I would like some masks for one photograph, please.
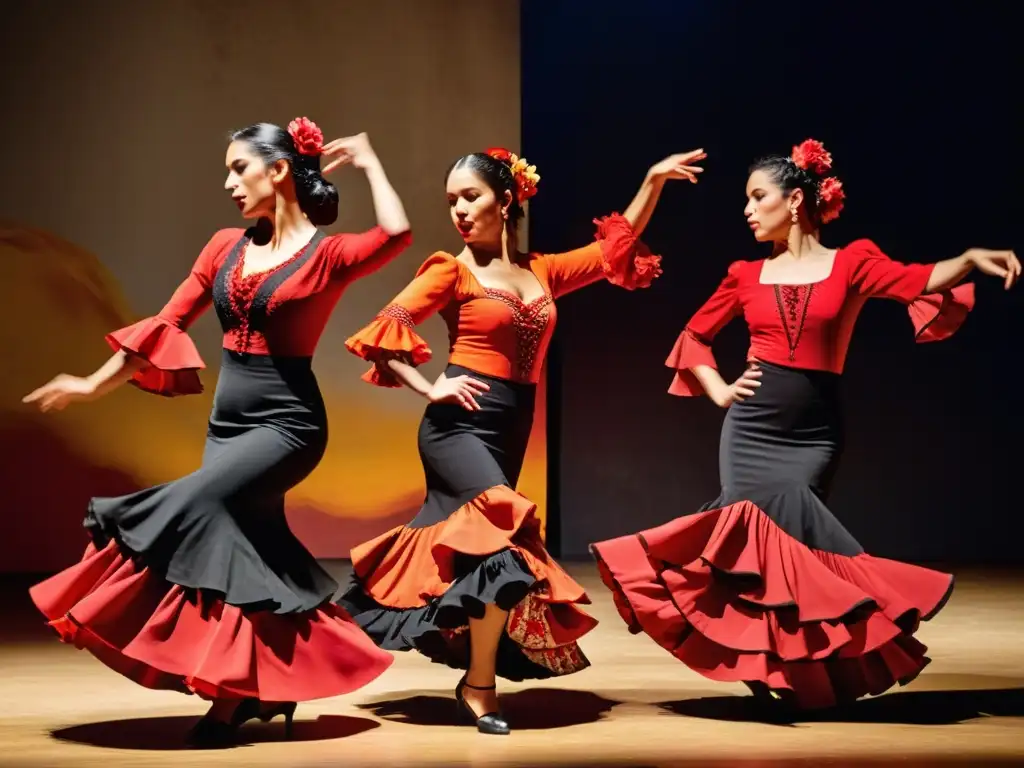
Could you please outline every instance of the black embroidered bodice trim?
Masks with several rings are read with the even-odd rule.
[[[789,349],[789,360],[793,361],[803,331],[814,286],[813,284],[804,286],[800,285],[783,285],[775,284],[774,289],[778,312],[785,332]]]
[[[224,332],[235,334],[238,351],[247,351],[253,333],[264,333],[269,319],[271,299],[284,282],[297,272],[312,257],[325,235],[318,229],[311,240],[291,258],[271,270],[243,277],[239,274],[244,249],[251,241],[254,230],[249,229],[234,246],[215,277],[213,291],[214,306]],[[248,291],[255,288],[251,296]]]

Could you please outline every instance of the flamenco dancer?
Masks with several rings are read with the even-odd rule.
[[[537,384],[556,319],[555,299],[603,278],[626,289],[647,287],[660,273],[660,260],[636,240],[650,218],[666,179],[697,179],[702,150],[670,157],[652,167],[626,213],[597,220],[597,241],[580,249],[557,255],[523,254],[517,250],[517,225],[539,179],[535,167],[503,148],[463,156],[448,170],[446,188],[452,220],[467,245],[457,256],[438,251],[426,260],[413,280],[367,327],[347,340],[349,351],[375,364],[363,379],[386,388],[405,385],[429,401],[417,436],[428,492],[417,517],[352,550],[353,582],[339,601],[383,649],[418,651],[434,661],[467,671],[454,692],[462,714],[484,734],[508,734],[509,727],[497,708],[496,675],[516,681],[574,673],[590,665],[576,642],[597,623],[577,606],[590,602],[584,591],[545,551],[535,504],[515,491],[532,427]],[[431,358],[431,350],[413,328],[437,311],[445,321],[450,335],[449,365],[435,383],[428,382],[415,367]]]
[[[839,705],[910,681],[927,665],[926,648],[913,637],[921,621],[934,617],[952,592],[951,575],[868,555],[825,504],[842,447],[839,400],[840,380],[849,341],[858,314],[868,297],[884,297],[907,303],[918,343],[948,338],[973,306],[973,284],[954,287],[973,269],[1002,278],[1008,290],[1018,279],[1022,267],[1012,252],[975,249],[937,264],[902,264],[891,260],[870,241],[861,239],[835,251],[819,242],[819,227],[837,217],[844,203],[842,184],[830,173],[832,157],[818,141],[807,140],[786,157],[774,156],[754,164],[747,183],[746,217],[757,241],[774,244],[771,258],[733,263],[716,292],[686,325],[666,363],[677,372],[669,392],[683,397],[705,394],[726,412],[720,444],[721,495],[701,510],[646,531],[592,545],[601,575],[631,633],[644,632],[693,670],[713,680],[746,683],[756,695],[804,709]],[[752,336],[746,372],[732,384],[722,381],[709,345],[726,323],[742,314]]]
[[[365,134],[323,144],[323,132],[305,117],[284,128],[263,122],[234,133],[227,151],[227,190],[252,228],[218,230],[202,251],[191,272],[159,314],[106,336],[115,353],[99,370],[86,377],[62,375],[23,398],[46,412],[100,397],[128,381],[143,390],[169,397],[203,391],[197,372],[204,365],[186,330],[212,302],[224,329],[222,361],[201,468],[186,477],[122,497],[91,499],[84,524],[92,539],[80,563],[31,588],[31,597],[64,641],[89,650],[107,666],[146,687],[192,693],[211,701],[211,708],[188,735],[194,745],[228,743],[242,722],[284,715],[289,735],[296,702],[348,693],[376,679],[394,660],[330,601],[338,586],[290,531],[284,513],[284,494],[307,476],[321,460],[327,444],[327,420],[310,361],[329,316],[349,283],[384,266],[411,242],[406,214]],[[379,224],[364,233],[326,236],[317,228],[337,220],[338,192],[322,174],[349,162],[367,174]],[[320,156],[334,158],[321,173]]]

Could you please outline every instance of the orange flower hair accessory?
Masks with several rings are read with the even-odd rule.
[[[287,129],[292,138],[298,152],[303,155],[310,156],[319,156],[322,152],[324,141],[324,136],[320,128],[312,121],[305,117],[298,117],[290,122]]]
[[[796,166],[822,177],[832,169],[832,154],[826,150],[822,142],[812,139],[808,139],[793,148],[791,158]],[[818,216],[821,223],[827,223],[836,219],[844,207],[845,195],[841,181],[835,175],[819,179],[817,186],[817,204]]]
[[[492,147],[486,150],[486,154],[499,161],[509,166],[517,186],[517,193],[518,201],[522,203],[536,194],[539,181],[541,177],[536,172],[536,166],[528,164],[526,160],[503,148]]]

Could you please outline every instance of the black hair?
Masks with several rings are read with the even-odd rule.
[[[810,221],[814,224],[819,224],[819,202],[818,195],[819,185],[823,177],[815,173],[813,169],[801,169],[789,156],[773,155],[758,160],[750,166],[749,174],[759,170],[767,174],[782,191],[784,196],[788,198],[797,188],[803,191],[805,210]]]
[[[445,183],[454,170],[465,168],[474,172],[489,186],[499,200],[503,200],[506,191],[510,193],[512,201],[508,209],[508,219],[509,225],[513,230],[525,213],[518,197],[518,186],[508,163],[499,160],[485,153],[473,153],[464,156],[455,161],[448,169],[445,175]]]
[[[321,173],[319,155],[304,155],[299,153],[290,134],[280,126],[270,123],[258,123],[231,133],[230,141],[245,141],[251,148],[268,166],[280,160],[288,160],[295,185],[297,200],[302,211],[313,224],[319,226],[333,224],[338,217],[339,195],[336,187],[325,179]]]

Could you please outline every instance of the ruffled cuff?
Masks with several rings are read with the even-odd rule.
[[[614,285],[630,290],[649,287],[655,279],[662,274],[661,263],[661,256],[652,254],[645,244],[640,241],[626,218],[617,212],[609,216],[594,220],[597,230],[595,237],[601,244],[603,260],[603,269],[606,279]]]
[[[938,294],[930,294],[917,298],[908,305],[908,311],[915,329],[915,340],[919,343],[924,343],[943,340],[952,336],[964,323],[968,314],[974,307],[975,295],[973,283],[968,283]]]
[[[395,303],[382,310],[370,324],[345,341],[346,348],[356,355],[375,364],[361,379],[377,386],[400,387],[401,383],[386,366],[387,359],[398,359],[411,365],[418,366],[430,360],[432,353],[425,340],[415,332],[413,318],[407,310]]]
[[[700,340],[688,329],[683,329],[666,361],[666,366],[675,370],[673,380],[668,390],[670,394],[681,396],[698,396],[704,394],[704,388],[691,370],[696,367],[702,365],[717,369],[717,364],[710,346]]]
[[[133,357],[142,358],[148,365],[133,375],[130,383],[145,391],[168,397],[201,393],[204,389],[197,371],[206,367],[190,337],[183,330],[159,317],[151,317],[106,335],[106,342],[116,351],[122,351]]]

